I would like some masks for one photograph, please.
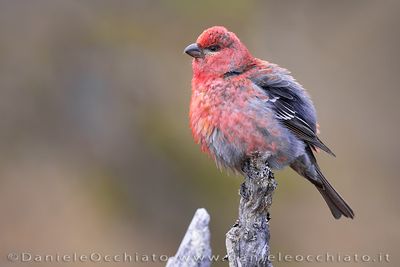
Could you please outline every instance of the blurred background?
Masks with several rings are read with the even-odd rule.
[[[400,244],[399,175],[399,109],[400,31],[400,2],[395,0],[303,1],[185,1],[181,0],[161,1],[91,1],[63,0],[13,1],[1,0],[0,5],[0,165],[0,266],[16,266],[5,258],[9,252],[30,252],[34,254],[99,252],[109,254],[126,252],[132,255],[174,255],[196,208],[205,207],[211,214],[212,245],[214,254],[225,255],[225,233],[236,220],[241,178],[218,171],[211,159],[201,153],[199,148],[192,140],[188,124],[191,72],[191,59],[181,51],[206,28],[215,25],[223,25],[237,34],[255,56],[274,62],[290,70],[311,94],[317,108],[322,139],[339,155],[334,159],[324,154],[317,155],[321,166],[328,178],[355,210],[355,220],[334,220],[319,194],[313,186],[289,169],[276,174],[279,185],[274,198],[271,226],[273,253],[296,254],[342,253],[374,256],[383,253],[390,253],[390,263],[346,263],[359,266],[399,266],[398,248]],[[45,266],[90,266],[99,264],[87,263],[50,263]],[[165,262],[137,262],[135,266],[164,266]],[[305,266],[310,264],[277,262],[275,266]],[[133,263],[109,263],[102,266],[127,266]],[[317,263],[321,266],[340,266],[345,263]],[[228,266],[225,262],[213,266]]]

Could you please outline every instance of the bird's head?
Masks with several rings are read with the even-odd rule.
[[[195,43],[191,44],[185,48],[184,52],[194,58],[193,61],[193,69],[194,75],[201,76],[205,75],[206,76],[217,77],[233,71],[239,70],[247,66],[251,62],[252,56],[236,35],[225,28],[220,26],[215,26],[205,30],[201,35],[200,35]]]

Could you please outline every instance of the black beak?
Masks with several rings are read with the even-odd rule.
[[[204,54],[201,48],[195,43],[189,45],[184,49],[184,53],[185,53],[189,55],[194,58],[203,58],[204,56]]]

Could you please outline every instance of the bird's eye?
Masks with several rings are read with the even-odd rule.
[[[216,52],[220,50],[222,48],[218,45],[212,45],[208,47],[207,46],[207,50],[211,51],[212,52]]]

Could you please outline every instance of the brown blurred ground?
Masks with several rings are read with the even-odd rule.
[[[355,220],[334,221],[320,196],[312,186],[289,170],[276,173],[279,185],[274,201],[271,226],[273,251],[292,254],[345,253],[371,254],[389,253],[391,262],[385,266],[398,266],[400,262],[397,252],[400,244],[399,177],[397,170],[399,162],[399,92],[400,2],[388,0],[316,1],[59,1],[4,1],[0,2],[0,175],[0,266],[17,266],[6,260],[6,253],[24,251],[40,254],[82,252],[161,254],[173,255],[196,208],[205,206],[212,215],[213,253],[224,255],[224,234],[236,218],[240,177],[227,176],[216,169],[213,162],[201,153],[191,139],[187,121],[191,73],[190,59],[182,53],[183,48],[194,40],[203,29],[213,25],[223,25],[236,32],[256,56],[267,59],[291,70],[297,79],[310,91],[318,111],[322,139],[339,155],[336,159],[320,154],[319,161],[327,176],[353,207],[356,213]],[[99,264],[58,263],[45,266],[95,266]],[[306,263],[276,263],[275,266],[306,266]],[[375,263],[355,263],[346,265],[369,266],[386,265]],[[138,263],[137,266],[163,266],[163,263]],[[115,263],[101,266],[127,266],[131,264]],[[337,263],[320,263],[321,266],[342,266]]]

